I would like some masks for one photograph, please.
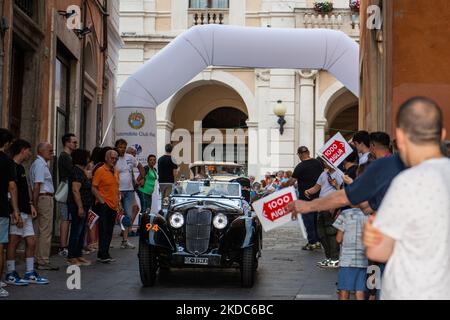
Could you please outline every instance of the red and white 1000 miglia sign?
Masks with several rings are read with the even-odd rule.
[[[340,165],[352,152],[352,149],[340,132],[338,133],[330,139],[319,152],[329,163],[336,167]]]
[[[268,231],[285,224],[291,220],[291,213],[287,213],[285,209],[286,205],[293,201],[297,199],[296,192],[294,187],[289,187],[281,190],[259,200],[253,203],[253,207],[265,231]]]
[[[292,193],[288,193],[280,196],[275,199],[265,202],[263,208],[263,213],[265,217],[271,221],[274,221],[282,217],[287,214],[285,207],[288,204],[293,201]]]
[[[324,156],[330,163],[335,164],[345,153],[345,144],[342,142],[335,140],[323,153]]]

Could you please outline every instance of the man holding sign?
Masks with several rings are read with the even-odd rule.
[[[292,177],[297,179],[299,198],[304,201],[309,201],[316,198],[318,194],[311,195],[308,199],[305,195],[305,191],[314,186],[318,178],[324,170],[320,162],[316,159],[310,157],[310,152],[306,146],[300,146],[297,151],[298,156],[301,161],[294,170]],[[307,232],[308,242],[302,249],[305,250],[313,250],[320,247],[320,243],[317,234],[316,228],[317,214],[316,212],[311,212],[310,214],[306,214],[302,216],[303,221]]]
[[[339,246],[336,240],[336,236],[337,230],[332,226],[335,219],[335,211],[329,211],[327,210],[318,212],[317,227],[317,234],[325,252],[325,260],[318,262],[318,266],[323,267],[328,267],[337,268],[339,261]],[[306,196],[320,192],[319,197],[320,199],[340,188],[343,182],[342,179],[342,175],[339,175],[329,164],[325,163],[325,169],[319,177],[315,185],[311,188],[305,191]]]

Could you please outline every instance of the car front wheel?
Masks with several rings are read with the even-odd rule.
[[[254,283],[256,268],[256,259],[255,254],[253,248],[253,246],[245,248],[244,248],[242,253],[241,270],[241,283],[242,287],[252,287]]]
[[[144,287],[154,286],[156,279],[158,267],[158,263],[157,256],[155,249],[150,246],[143,239],[139,241],[139,250],[138,254],[139,260],[139,268],[141,281]]]

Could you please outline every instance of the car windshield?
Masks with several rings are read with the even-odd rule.
[[[219,182],[211,181],[180,181],[176,186],[174,190],[173,195],[186,195],[193,196],[197,195],[202,196],[217,196],[240,197],[241,195],[240,183]]]
[[[198,165],[200,166],[195,166],[190,169],[194,172],[194,176],[205,176],[205,177],[209,174],[210,176],[219,175],[227,175],[240,176],[245,175],[245,173],[243,167],[239,166],[221,165]]]

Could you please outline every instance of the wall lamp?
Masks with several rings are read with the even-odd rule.
[[[282,102],[281,100],[278,100],[276,105],[274,107],[273,111],[276,116],[278,116],[278,120],[277,123],[278,123],[280,127],[279,128],[280,135],[282,135],[284,131],[284,125],[286,124],[286,120],[284,119],[286,112],[287,112],[286,107]]]
[[[80,39],[84,37],[88,34],[92,32],[91,28],[89,27],[85,27],[82,29],[75,29],[73,30],[77,35]]]
[[[65,17],[66,19],[74,15],[76,15],[76,11],[74,10],[65,11],[63,10],[58,10],[58,14],[59,14]]]

